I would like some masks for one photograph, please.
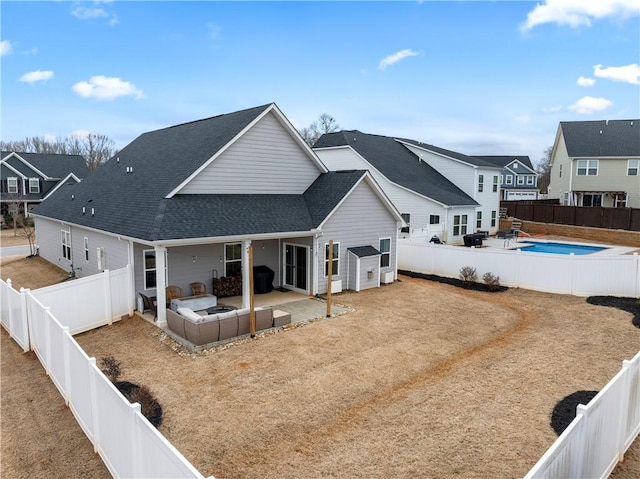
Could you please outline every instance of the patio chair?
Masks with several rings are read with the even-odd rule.
[[[178,286],[174,285],[170,285],[166,287],[166,301],[167,307],[169,307],[172,299],[176,299],[184,297],[184,294],[182,288]]]
[[[139,293],[143,301],[143,313],[147,311],[149,311],[153,312],[154,316],[154,321],[156,321],[157,317],[157,302],[155,297],[150,297],[141,293]]]
[[[204,283],[200,282],[193,282],[195,283],[190,283],[191,293],[192,296],[203,295],[207,294],[206,293],[206,286]]]

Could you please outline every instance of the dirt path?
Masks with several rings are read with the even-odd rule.
[[[165,416],[160,430],[202,473],[219,478],[413,477],[448,478],[523,477],[557,437],[549,424],[551,411],[558,400],[579,389],[599,390],[619,371],[623,359],[629,359],[640,350],[640,330],[632,326],[629,313],[586,303],[585,299],[513,289],[503,293],[480,293],[402,276],[402,282],[361,293],[346,293],[333,297],[336,302],[355,308],[353,313],[236,344],[226,349],[195,354],[187,353],[148,323],[136,317],[80,335],[76,339],[91,357],[111,355],[123,363],[124,379],[149,386],[164,408]],[[2,466],[1,477],[108,477],[107,472],[32,353],[24,354],[2,331]],[[640,478],[640,443],[636,441],[612,477],[623,479]]]

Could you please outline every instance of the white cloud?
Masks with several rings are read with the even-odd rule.
[[[71,14],[80,20],[89,20],[105,18],[108,19],[109,25],[114,25],[118,23],[118,19],[117,15],[111,13],[99,6],[100,2],[94,2],[94,6],[87,6],[79,2],[73,3]]]
[[[4,40],[0,41],[0,56],[3,56],[11,54],[13,49],[11,44],[9,40]]]
[[[580,114],[591,114],[591,113],[605,110],[611,106],[612,102],[604,98],[596,98],[588,96],[585,96],[572,105],[567,108],[574,111]]]
[[[138,99],[144,98],[143,91],[136,88],[134,84],[124,81],[116,77],[107,77],[100,75],[98,76],[93,76],[88,82],[84,81],[76,83],[72,88],[78,95],[84,98],[95,98],[101,100],[111,100],[121,96],[132,96]]]
[[[56,135],[49,133],[45,133],[44,138],[45,142],[50,143],[55,143],[59,140],[58,139],[56,136]]]
[[[70,135],[79,139],[84,139],[88,138],[91,133],[90,131],[86,130],[74,130]]]
[[[562,110],[562,105],[555,105],[550,107],[545,107],[541,110],[544,112],[550,113],[557,112]]]
[[[603,68],[602,65],[594,65],[594,76],[637,85],[640,84],[640,64],[631,64],[626,66],[614,67],[609,67]]]
[[[383,70],[399,61],[409,57],[419,55],[419,53],[414,51],[410,49],[404,49],[386,57],[381,60],[379,64],[378,69]]]
[[[54,77],[54,71],[45,71],[37,70],[25,74],[20,77],[19,81],[32,84],[38,82],[45,82]]]
[[[577,85],[587,87],[593,86],[595,84],[596,80],[592,78],[589,78],[581,76],[577,79]]]
[[[545,0],[543,4],[537,4],[535,8],[527,14],[527,19],[520,27],[521,31],[525,32],[545,23],[555,23],[561,25],[565,25],[575,28],[582,26],[591,26],[592,20],[596,20],[609,17],[616,18],[625,18],[640,15],[640,0]]]
[[[515,117],[515,121],[520,124],[526,124],[530,122],[530,116],[528,115],[522,115]]]

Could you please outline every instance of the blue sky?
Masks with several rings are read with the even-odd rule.
[[[529,155],[535,163],[553,143],[559,121],[640,118],[640,0],[438,1],[415,2],[270,1],[250,2],[196,1],[29,2],[4,1],[0,4],[1,100],[1,140],[11,141],[33,136],[58,137],[93,132],[111,137],[119,149],[146,131],[274,102],[298,129],[307,126],[325,112],[333,116],[341,128],[414,139],[471,155]]]

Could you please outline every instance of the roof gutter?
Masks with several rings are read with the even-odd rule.
[[[315,236],[320,234],[321,230],[315,228],[307,231],[289,232],[283,232],[260,234],[223,236],[213,237],[206,237],[179,239],[156,240],[147,243],[154,246],[163,246],[167,247],[178,246],[187,246],[194,245],[236,242],[247,240],[267,240],[274,239],[291,238],[314,235]],[[137,243],[143,241],[133,238]]]

